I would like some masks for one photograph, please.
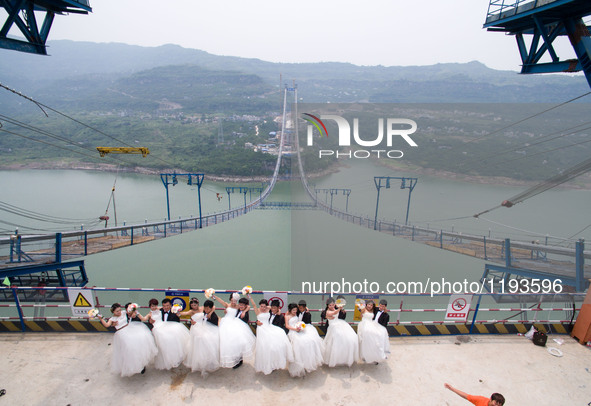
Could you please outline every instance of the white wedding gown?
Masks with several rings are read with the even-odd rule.
[[[359,344],[360,358],[367,363],[372,363],[384,361],[390,352],[390,345],[388,333],[385,327],[373,320],[373,313],[365,312],[362,317],[362,320],[358,327],[357,331],[359,339]]]
[[[203,376],[220,368],[220,356],[219,352],[220,346],[220,340],[219,327],[207,321],[204,313],[196,313],[190,318],[197,323],[191,325],[190,334],[190,340],[188,341],[187,356],[183,364],[195,372],[200,372]]]
[[[307,325],[299,331],[290,330],[288,336],[292,345],[294,356],[294,361],[289,364],[289,371],[291,376],[302,376],[315,370],[324,363],[324,359],[323,355],[324,349],[324,343],[318,334],[316,328],[312,325]],[[291,327],[296,327],[301,323],[297,316],[292,316],[288,322]]]
[[[154,358],[158,351],[152,334],[149,329],[144,323],[133,321],[127,323],[127,316],[123,313],[120,317],[111,319],[119,321],[116,327],[117,331],[114,335],[112,347],[112,357],[111,368],[112,372],[119,374],[123,377],[130,376],[141,372]]]
[[[226,368],[231,368],[238,364],[244,358],[251,357],[254,353],[256,339],[249,326],[236,316],[238,310],[227,306],[225,316],[221,319],[219,324],[220,346],[220,366]]]
[[[255,357],[254,366],[255,371],[264,373],[266,375],[270,374],[273,370],[287,368],[289,362],[293,362],[293,352],[291,344],[283,329],[270,323],[270,313],[260,313],[256,319],[263,324],[257,326],[256,335],[256,345],[257,349]]]
[[[324,341],[325,346],[324,357],[324,362],[330,367],[342,365],[351,366],[359,357],[359,347],[357,335],[350,325],[344,320],[338,319],[338,315],[334,315],[334,319],[330,320],[326,335]]]
[[[186,356],[186,351],[190,336],[189,331],[184,325],[179,322],[169,321],[163,322],[160,310],[151,311],[151,317],[154,321],[152,332],[158,349],[158,353],[155,359],[154,365],[156,369],[171,369],[177,367],[182,363]]]

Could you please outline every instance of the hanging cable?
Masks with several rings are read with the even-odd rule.
[[[570,180],[590,170],[591,170],[591,158],[581,162],[573,167],[562,173],[537,184],[523,192],[520,193],[504,201],[499,205],[474,215],[477,219],[481,215],[497,209],[504,206],[509,208],[518,203],[535,196],[543,192]]]
[[[85,147],[79,144],[68,139],[52,133],[48,131],[41,129],[20,121],[9,117],[2,114],[0,114],[0,118],[9,123],[26,129],[30,131],[38,133],[63,142],[76,147],[86,150],[92,154],[96,154],[96,149],[90,148]],[[109,155],[109,158],[120,161],[124,162],[131,165],[131,163],[114,157]],[[31,140],[37,141],[35,138]]]
[[[36,104],[40,108],[44,111],[44,112],[47,117],[47,114],[42,108],[43,107],[57,114],[73,121],[83,126],[84,127],[96,132],[124,145],[128,147],[134,148],[134,146],[129,144],[98,129],[76,119],[70,116],[42,103],[37,101],[32,98],[6,86],[0,82],[0,87],[5,89]],[[160,161],[174,169],[175,165],[155,155],[151,154],[151,157]]]
[[[511,152],[515,152],[519,150],[524,150],[553,140],[562,138],[571,135],[573,135],[586,130],[591,129],[591,126],[586,127],[575,130],[577,128],[591,123],[591,120],[573,127],[546,135],[539,138],[534,142],[530,143],[527,145],[522,145],[514,148],[510,148],[495,153],[485,157],[475,158],[461,164],[463,166],[468,166],[473,163],[477,162],[481,164],[489,160],[489,159],[498,157],[506,154]],[[521,157],[520,160],[527,157]],[[566,131],[570,131],[571,132],[563,133]]]
[[[97,156],[92,156],[84,153],[82,152],[78,152],[68,148],[47,142],[47,141],[40,140],[32,137],[27,136],[11,131],[0,128],[0,131],[3,132],[14,135],[33,141],[37,142],[54,147],[64,150],[65,150],[71,153],[76,153],[95,159],[96,157]]]
[[[591,94],[591,91],[581,95],[568,100],[564,102],[542,111],[510,124],[477,138],[469,140],[466,143],[476,142],[491,135],[496,134],[509,128],[526,121],[544,114],[548,112],[570,103]]]

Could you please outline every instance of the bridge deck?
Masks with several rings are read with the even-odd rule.
[[[0,334],[0,344],[5,351],[0,360],[0,387],[7,390],[1,401],[13,405],[64,405],[68,404],[141,405],[171,405],[196,403],[212,405],[226,405],[257,398],[257,404],[266,405],[314,403],[319,404],[352,405],[382,404],[386,398],[394,404],[465,404],[464,400],[443,387],[446,382],[468,393],[487,396],[494,392],[501,392],[511,405],[558,404],[583,405],[589,401],[588,349],[566,335],[549,335],[548,346],[558,347],[563,352],[563,357],[553,357],[545,348],[535,346],[526,338],[513,335],[491,336],[399,337],[390,339],[391,355],[385,363],[379,365],[355,364],[351,367],[322,367],[303,378],[291,378],[286,371],[275,371],[269,375],[255,373],[251,359],[238,369],[220,369],[205,378],[182,367],[167,371],[159,371],[150,366],[144,375],[122,378],[110,372],[112,334],[65,333]],[[532,378],[532,371],[550,371],[561,373],[541,373]],[[557,345],[552,338],[562,338],[565,344]]]

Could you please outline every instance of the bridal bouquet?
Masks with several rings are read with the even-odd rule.
[[[360,310],[366,309],[365,308],[365,304],[361,303],[358,303],[357,306],[359,309]]]
[[[133,312],[137,311],[139,307],[137,303],[132,303],[130,304],[129,304],[126,310],[128,314],[132,314]]]
[[[341,298],[337,299],[335,303],[337,305],[335,306],[341,307],[345,307],[346,305],[346,300]]]
[[[252,293],[253,290],[251,286],[247,285],[242,288],[242,295],[246,295]]]
[[[88,312],[89,317],[93,318],[101,315],[98,309],[94,308],[92,310],[91,308]]]
[[[171,309],[171,311],[173,314],[177,314],[178,312],[182,310],[182,306],[178,304],[174,304]]]
[[[301,321],[300,326],[301,329],[305,329],[306,327],[306,325],[303,321],[302,323]]]
[[[215,290],[212,288],[208,288],[204,293],[206,298],[209,299],[215,294]]]

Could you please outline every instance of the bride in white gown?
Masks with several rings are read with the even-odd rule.
[[[378,363],[385,360],[390,351],[390,346],[388,333],[385,327],[373,320],[374,316],[375,303],[371,300],[367,300],[365,306],[358,306],[362,314],[362,320],[358,326],[357,332],[359,339],[359,346],[360,358],[367,363]]]
[[[216,296],[212,296],[225,307],[225,315],[220,321],[219,327],[220,343],[220,365],[224,368],[233,368],[241,365],[243,358],[253,357],[254,353],[256,340],[250,326],[237,317],[238,311],[238,300],[240,295],[235,292],[230,296],[230,303],[225,302]]]
[[[187,345],[190,339],[189,331],[184,324],[174,321],[162,321],[162,311],[158,307],[158,301],[152,298],[149,303],[151,311],[148,316],[153,325],[152,332],[158,348],[158,353],[155,359],[154,365],[156,369],[170,369],[178,367],[183,361],[186,356]],[[165,305],[169,307],[170,303],[163,303],[163,308]]]
[[[293,362],[293,352],[291,344],[283,329],[270,323],[270,315],[266,300],[262,299],[259,303],[260,307],[258,309],[256,304],[252,298],[248,295],[257,316],[256,344],[257,350],[255,356],[254,367],[256,372],[261,372],[267,375],[277,369],[286,369],[289,362]]]
[[[297,314],[298,306],[294,302],[288,305],[288,311],[286,314],[286,326],[289,331],[288,336],[292,345],[294,356],[294,361],[290,363],[289,368],[290,375],[296,377],[300,377],[315,370],[322,365],[324,360],[323,355],[324,347],[324,343],[314,326],[310,324],[308,325],[300,321]]]
[[[208,300],[205,302],[203,307],[199,307],[197,301],[198,312],[193,312],[191,319],[190,340],[188,344],[187,356],[183,364],[195,372],[200,371],[203,376],[220,368],[219,343],[219,334],[218,319],[213,312],[214,307],[212,302]],[[194,304],[190,307],[194,310]]]
[[[147,326],[141,322],[133,321],[128,321],[128,315],[122,309],[121,304],[116,303],[111,306],[111,311],[114,315],[106,323],[100,314],[99,319],[105,327],[115,327],[117,331],[114,335],[112,347],[112,355],[111,368],[112,372],[119,374],[123,377],[125,377],[144,372],[147,365],[153,360],[157,353],[157,348],[152,335]]]
[[[325,346],[324,357],[324,362],[330,367],[342,365],[351,366],[359,357],[359,351],[358,338],[355,332],[349,324],[344,320],[339,319],[338,315],[341,309],[336,307],[334,299],[329,298],[327,302],[326,317],[328,320],[329,324],[324,341]]]

